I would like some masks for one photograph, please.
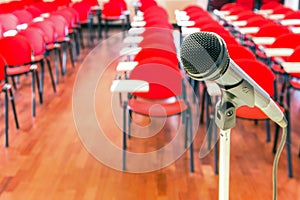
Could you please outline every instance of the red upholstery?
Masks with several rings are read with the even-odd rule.
[[[235,60],[240,59],[248,59],[255,60],[256,58],[253,52],[251,51],[247,48],[241,45],[229,45],[227,46],[228,52],[229,54],[231,59],[235,61]]]
[[[31,56],[32,48],[29,42],[24,36],[18,35],[17,36],[13,36],[7,37],[0,39],[0,54],[4,57],[6,61],[9,66],[21,66],[25,63],[30,63],[31,61]]]
[[[30,12],[33,17],[33,18],[38,17],[43,13],[40,9],[36,7],[31,5],[32,6],[30,6],[26,8],[25,9],[29,12]]]
[[[15,15],[11,14],[0,14],[0,24],[2,25],[3,31],[4,32],[5,32],[9,30],[15,30],[16,28],[19,23],[18,19]]]
[[[161,48],[163,49],[156,48],[146,47],[148,48],[143,48],[135,57],[134,61],[142,62],[143,60],[148,59],[148,61],[152,60],[152,58],[154,62],[152,63],[155,63],[155,59],[160,57],[168,60],[168,61],[173,64],[169,66],[171,67],[178,68],[178,59],[176,53],[176,51],[171,51]]]
[[[76,10],[77,11],[79,15],[79,19],[80,23],[87,23],[90,10],[91,5],[84,2],[79,2],[72,4],[72,8]]]
[[[130,74],[130,79],[144,80],[149,83],[149,92],[145,93],[134,93],[134,95],[145,98],[152,99],[163,99],[173,97],[181,94],[182,90],[181,82],[182,78],[181,74],[179,73],[179,69],[173,67],[160,64],[151,63],[149,64],[144,64],[136,66],[134,70]]]
[[[259,30],[254,36],[261,37],[277,37],[281,35],[291,33],[291,32],[288,28],[278,24],[272,23],[273,24],[268,24],[261,26]]]
[[[30,43],[33,49],[34,55],[35,56],[43,55],[41,56],[43,56],[46,50],[45,47],[45,38],[44,34],[41,29],[34,27],[28,27],[28,28],[19,32],[18,35],[21,35],[27,38],[27,39]]]
[[[274,82],[276,77],[273,73],[270,68],[261,62],[256,60],[242,59],[238,59],[234,61],[236,62],[236,64],[242,68],[255,82],[259,85],[272,97],[274,96]],[[250,119],[266,119],[268,118],[264,113],[260,111],[256,108],[252,108],[246,107],[242,107],[238,108],[236,112],[237,116],[240,117]]]
[[[11,13],[16,16],[18,19],[19,24],[27,23],[27,24],[31,22],[32,22],[33,18],[32,14],[28,11],[24,9],[22,10],[16,10]]]

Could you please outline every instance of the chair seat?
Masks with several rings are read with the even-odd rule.
[[[272,69],[275,73],[284,74],[285,72],[285,70],[279,65],[278,64],[274,64],[273,66],[272,64]]]
[[[174,102],[170,103],[166,102],[144,101],[132,98],[129,102],[128,105],[129,109],[137,113],[145,115],[149,115],[157,117],[170,116],[178,114],[186,110],[187,106],[183,100],[177,100]]]
[[[46,45],[46,50],[50,51],[51,50],[56,49],[54,48],[59,48],[59,45],[54,43],[51,43]]]
[[[70,38],[66,37],[59,37],[58,39],[57,37],[57,42],[60,43],[65,42],[69,42],[70,40]]]
[[[102,16],[102,19],[107,20],[120,20],[124,19],[124,16],[122,15],[118,15],[120,16]]]
[[[300,89],[300,84],[299,80],[290,80],[290,84],[293,88],[298,89]]]
[[[44,55],[35,55],[33,61],[34,62],[39,62],[44,59]]]
[[[26,66],[14,67],[8,67],[7,70],[7,75],[10,76],[22,74],[29,72],[30,72],[31,68],[31,65],[24,65]]]
[[[3,91],[5,91],[4,87],[5,83],[3,82],[1,83],[0,81],[0,89]]]
[[[259,109],[260,108],[254,107],[252,108],[247,106],[240,106],[236,111],[236,116],[240,118],[250,119],[255,120],[264,120],[269,118]],[[284,113],[285,109],[281,106],[279,106],[280,110]]]

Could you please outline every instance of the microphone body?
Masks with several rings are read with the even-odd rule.
[[[268,117],[282,127],[287,127],[287,121],[284,115],[277,105],[272,99],[267,92],[266,92],[248,75],[232,60],[229,57],[225,43],[221,37],[214,33],[206,32],[197,32],[199,33],[194,33],[188,36],[183,42],[180,54],[182,63],[188,75],[192,78],[198,80],[207,80],[216,82],[219,86],[223,94],[237,107],[244,105],[251,107],[255,106],[262,110]]]

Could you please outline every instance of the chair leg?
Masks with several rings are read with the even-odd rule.
[[[203,124],[204,119],[204,115],[205,101],[205,97],[207,94],[207,90],[206,86],[204,86],[202,94],[201,110],[200,113],[200,123]],[[208,107],[208,102],[207,105]]]
[[[15,104],[13,93],[11,89],[9,91],[10,95],[10,99],[12,107],[14,118],[17,130],[18,128],[19,130],[19,124],[18,120],[17,115]]]
[[[5,103],[4,107],[5,111],[4,118],[5,116],[5,147],[8,147],[9,145],[9,141],[8,128],[9,130],[8,116],[9,112],[8,114],[8,93],[9,92],[5,91],[5,100],[4,105]]]
[[[125,37],[125,19],[122,19],[121,21],[122,25],[121,23],[122,29],[122,34],[124,39]]]
[[[108,24],[108,20],[105,20],[105,36],[107,39],[108,35],[108,27],[109,29]]]
[[[219,154],[219,150],[218,146],[219,148],[217,141],[218,143],[218,129],[215,123],[214,124],[214,130],[213,132],[215,141],[214,144],[215,144],[214,149],[214,170],[215,174],[219,174],[219,163],[218,165],[219,161],[218,162]]]
[[[36,114],[36,110],[35,107],[36,107],[35,92],[35,78],[38,77],[38,73],[34,70],[32,72],[32,114],[35,118]]]
[[[88,39],[90,47],[92,45],[93,45],[94,36],[93,33],[94,35],[93,30],[93,15],[90,14],[89,17],[88,22],[89,37]]]
[[[274,139],[273,148],[272,152],[275,154],[277,150],[277,146],[279,134],[279,128],[281,128],[277,125],[276,124],[275,130],[275,134]]]
[[[49,72],[51,82],[52,84],[53,90],[56,94],[56,86],[52,71],[52,70],[49,58],[46,58],[46,60]]]
[[[194,158],[193,141],[193,134],[192,121],[192,117],[191,112],[189,107],[188,109],[188,114],[187,112],[188,118],[188,120],[186,126],[189,126],[189,139],[190,147],[189,145],[190,159],[190,172],[194,172]]]
[[[73,32],[75,45],[76,54],[77,56],[80,55],[80,50],[79,37],[79,33],[75,28],[74,30],[74,34]]]
[[[11,76],[11,79],[13,87],[16,91],[17,88],[15,78],[14,76]]]
[[[74,60],[73,49],[73,44],[70,42],[68,42],[68,46],[70,59],[71,60],[72,68],[75,68]]]
[[[288,171],[288,175],[291,179],[293,176],[292,164],[291,151],[291,140],[290,129],[291,125],[289,124],[288,123],[287,130],[286,144],[287,154],[287,159]],[[288,110],[285,114],[286,114],[287,121],[290,122],[290,118]]]
[[[82,29],[82,27],[80,27],[77,29],[78,31],[80,43],[81,48],[84,49],[85,48],[83,36]]]
[[[132,110],[129,110],[128,113],[128,127],[127,131],[128,133],[127,134],[129,139],[131,136],[131,124],[132,114]]]
[[[123,136],[122,151],[123,149],[122,154],[123,152],[122,157],[122,168],[125,172],[126,168],[126,152],[127,146],[126,141],[127,137],[126,132],[126,125],[127,127],[126,123],[127,121],[126,117],[127,105],[128,104],[124,103],[123,108]]]
[[[266,121],[266,142],[270,142],[271,141],[270,128],[270,121],[268,118]]]
[[[44,75],[45,71],[44,66],[44,60],[41,60],[40,64],[41,66],[41,76],[40,81],[38,76],[36,76],[37,84],[39,95],[39,100],[40,104],[43,104],[43,95],[44,79]]]
[[[67,58],[67,43],[61,43],[62,51],[62,58],[61,56],[62,60],[62,67],[61,74],[64,76],[66,72]]]

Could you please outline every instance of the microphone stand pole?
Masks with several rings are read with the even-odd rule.
[[[220,152],[219,175],[219,200],[228,200],[229,198],[229,191],[230,159],[230,140],[231,128],[235,126],[236,119],[236,115],[235,110],[236,110],[235,105],[231,102],[230,97],[228,101],[228,96],[223,94],[221,100],[217,103],[216,107],[215,116],[215,121],[217,125],[220,129]]]

